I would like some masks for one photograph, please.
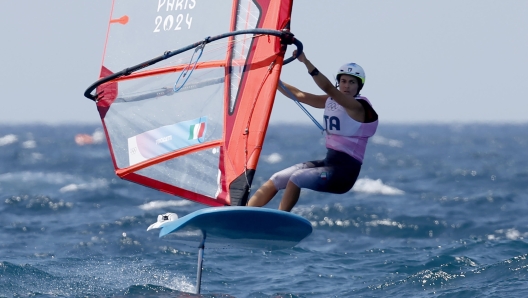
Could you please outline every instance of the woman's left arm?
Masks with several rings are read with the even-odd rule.
[[[363,111],[363,106],[356,100],[350,100],[330,82],[330,80],[316,69],[316,68],[306,57],[304,53],[301,53],[297,59],[301,62],[304,63],[309,73],[311,74],[314,81],[318,86],[322,90],[329,96],[333,98],[338,104],[342,106],[346,109],[352,111],[356,111],[358,110]]]

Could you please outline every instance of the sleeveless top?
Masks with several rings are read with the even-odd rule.
[[[350,117],[344,108],[330,97],[326,100],[324,113],[324,117],[326,136],[326,147],[337,151],[344,152],[362,163],[367,143],[369,137],[373,136],[376,131],[378,124],[378,119],[377,115],[371,107],[370,103],[366,97],[358,96],[355,98],[365,107],[366,121],[372,121],[367,123],[362,123],[355,120]]]

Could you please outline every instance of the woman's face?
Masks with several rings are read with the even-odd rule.
[[[339,90],[344,93],[348,95],[354,96],[358,93],[359,85],[359,79],[356,77],[350,75],[346,75],[344,74],[340,76],[339,83]]]

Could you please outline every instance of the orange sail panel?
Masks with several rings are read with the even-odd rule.
[[[211,206],[245,205],[259,158],[273,104],[284,55],[284,48],[279,38],[271,35],[242,34],[214,41],[200,46],[101,85],[95,90],[98,95],[97,107],[102,120],[116,173],[121,178],[187,199]],[[104,77],[170,51],[184,47],[206,38],[228,32],[259,28],[282,30],[289,25],[293,0],[113,0],[112,9],[100,77]]]

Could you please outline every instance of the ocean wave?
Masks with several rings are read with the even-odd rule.
[[[163,209],[169,207],[178,207],[187,206],[192,204],[192,202],[187,200],[171,200],[167,201],[151,201],[151,202],[140,205],[139,208],[146,211],[158,209]]]
[[[0,174],[0,182],[13,182],[18,184],[22,182],[42,182],[50,184],[63,184],[73,180],[78,180],[78,178],[74,175],[64,173],[60,172],[48,172],[26,171],[22,171],[20,172],[9,172],[4,174]]]
[[[528,241],[526,190],[527,171],[526,136],[527,125],[495,128],[487,125],[478,125],[456,134],[455,141],[449,136],[454,134],[442,126],[388,126],[380,130],[387,140],[402,140],[405,151],[384,141],[367,149],[363,174],[352,191],[338,195],[303,189],[299,200],[292,212],[310,220],[314,232],[293,249],[268,252],[256,251],[210,250],[206,242],[203,293],[225,292],[238,297],[273,297],[277,296],[292,297],[438,297],[528,297],[526,285]],[[153,296],[176,290],[191,292],[195,288],[197,248],[186,251],[170,238],[159,238],[157,233],[144,231],[159,215],[168,211],[186,214],[203,206],[116,178],[110,156],[105,146],[79,147],[72,142],[79,128],[34,126],[5,127],[0,137],[5,145],[0,148],[0,188],[0,223],[3,227],[0,238],[0,296],[106,297],[127,294]],[[262,153],[263,158],[253,182],[254,190],[281,164],[293,158],[293,152],[314,156],[324,153],[324,145],[315,149],[300,129],[283,152],[284,129],[271,129]],[[37,149],[23,149],[23,142],[30,139],[27,130],[32,130]],[[280,191],[266,207],[277,208],[284,191]],[[278,159],[274,152],[282,156],[279,163],[269,164]]]
[[[36,148],[36,141],[32,140],[27,140],[22,143],[22,147],[26,149],[31,149]]]
[[[109,184],[110,184],[107,179],[101,178],[99,179],[93,179],[93,181],[86,183],[74,184],[74,183],[66,185],[59,190],[61,193],[72,192],[83,190],[95,190],[103,188],[108,188]]]
[[[386,145],[392,147],[402,148],[403,146],[403,142],[398,140],[390,139],[386,138],[382,136],[374,135],[374,136],[370,138],[371,142],[375,144],[384,145]]]
[[[504,239],[513,240],[522,240],[528,238],[528,232],[523,233],[518,230],[514,228],[509,228],[511,229],[500,229],[495,231],[495,233],[487,235],[487,240],[500,240]]]
[[[0,137],[0,146],[4,146],[7,145],[12,144],[18,141],[18,139],[16,135],[12,134],[9,134],[2,137]]]
[[[48,266],[47,271],[39,270],[35,266],[26,264],[20,265],[7,262],[0,262],[0,270],[3,282],[0,286],[0,290],[4,296],[7,292],[16,297],[22,292],[24,297],[47,295],[55,297],[60,296],[64,297],[87,296],[100,296],[131,295],[135,297],[144,297],[148,296],[157,297],[174,297],[174,294],[185,294],[181,297],[191,297],[187,294],[195,291],[194,282],[185,276],[174,273],[168,270],[149,266],[133,260],[124,260],[114,259],[77,261],[68,259],[56,262],[56,267]],[[61,274],[51,274],[56,270],[64,272]],[[164,296],[164,293],[173,295]]]
[[[283,158],[282,157],[279,153],[273,153],[269,155],[265,155],[261,156],[261,160],[262,160],[270,164],[273,164],[281,162]]]
[[[504,286],[512,280],[511,275],[518,271],[526,271],[527,265],[527,255],[525,254],[486,265],[479,265],[473,260],[465,256],[456,257],[440,254],[433,257],[433,261],[424,265],[427,269],[419,270],[420,266],[405,266],[402,271],[396,271],[384,282],[367,286],[367,290],[372,294],[379,291],[384,293],[380,296],[403,297],[412,296],[479,297],[491,295],[491,297],[526,297],[526,290],[522,287],[512,287]],[[524,280],[524,275],[518,279],[520,283]],[[399,295],[405,290],[405,295]],[[500,289],[491,291],[489,289]]]
[[[357,192],[373,194],[392,195],[401,195],[405,193],[404,191],[387,185],[383,183],[381,179],[374,180],[367,178],[358,179],[354,185],[351,191]]]

